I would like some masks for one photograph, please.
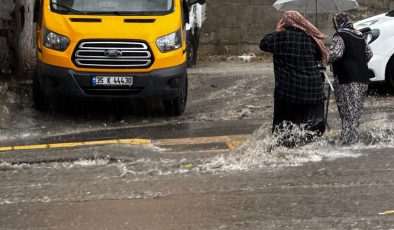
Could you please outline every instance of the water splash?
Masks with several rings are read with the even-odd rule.
[[[0,171],[10,171],[17,170],[26,169],[30,168],[30,165],[26,164],[12,164],[7,162],[3,162],[1,163],[0,164]]]
[[[270,123],[265,124],[255,131],[250,139],[247,140],[236,149],[230,153],[208,158],[184,159],[167,159],[162,156],[158,157],[140,158],[133,161],[114,161],[111,157],[94,159],[81,159],[74,162],[56,162],[44,164],[32,165],[13,165],[6,163],[0,164],[0,170],[20,170],[33,167],[38,168],[72,169],[79,168],[104,167],[115,167],[119,173],[114,177],[126,177],[129,179],[134,178],[139,180],[152,179],[162,176],[186,174],[189,173],[210,173],[236,171],[245,171],[254,170],[262,168],[269,168],[287,166],[298,166],[308,162],[318,162],[324,160],[333,160],[348,157],[360,157],[368,150],[380,148],[389,148],[394,146],[394,123],[386,119],[364,122],[360,131],[360,139],[357,144],[349,146],[341,146],[339,138],[341,132],[333,132],[328,135],[319,138],[313,142],[308,144],[299,143],[293,148],[281,147],[280,142],[285,134],[275,136],[271,134],[271,128]],[[303,129],[296,128],[291,130],[292,136],[309,134]]]
[[[228,155],[221,155],[211,159],[200,166],[200,170],[205,171],[227,171],[240,170],[245,171],[268,167],[291,166],[298,166],[308,162],[318,162],[324,159],[331,160],[347,157],[359,157],[363,155],[363,150],[368,149],[385,148],[394,146],[394,124],[388,120],[380,120],[378,125],[373,123],[372,129],[369,125],[360,130],[360,139],[357,144],[350,146],[339,146],[339,133],[334,136],[324,136],[315,140],[316,141],[305,145],[300,144],[294,148],[289,148],[278,145],[283,136],[273,136],[271,133],[271,127],[264,125],[254,132],[252,137]],[[309,133],[302,129],[291,129],[291,136],[302,136]]]

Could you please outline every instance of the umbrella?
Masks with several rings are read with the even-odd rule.
[[[277,0],[273,5],[277,10],[282,11],[294,10],[298,11],[302,13],[315,13],[315,25],[317,25],[317,14],[320,13],[336,12],[359,8],[359,3],[355,0]]]
[[[356,0],[277,0],[273,5],[277,10],[282,11],[295,10],[304,13],[320,13],[335,12],[344,11],[357,8],[360,6]]]

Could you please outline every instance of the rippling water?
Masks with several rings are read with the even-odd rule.
[[[19,165],[11,165],[7,163],[0,164],[0,170],[23,169],[32,167],[39,168],[64,168],[68,169],[77,168],[101,167],[110,165],[119,170],[119,176],[131,175],[136,176],[145,176],[179,174],[194,172],[221,172],[239,170],[253,170],[266,167],[297,166],[307,162],[316,162],[325,159],[329,160],[346,157],[358,157],[370,149],[394,147],[394,124],[388,120],[378,120],[378,121],[367,123],[364,128],[360,129],[360,139],[357,144],[349,146],[339,146],[339,132],[330,134],[322,137],[308,144],[294,148],[289,148],[278,145],[279,137],[271,135],[271,128],[270,124],[264,125],[255,131],[250,139],[247,140],[236,149],[227,154],[207,158],[181,159],[167,159],[163,157],[157,158],[140,158],[133,162],[113,161],[109,159],[83,159],[73,162],[66,162],[30,165],[25,164]],[[160,149],[154,146],[149,146],[150,150],[160,152]],[[298,134],[303,131],[297,129],[292,131]]]
[[[182,157],[184,156],[170,157],[154,146],[145,146],[155,153],[154,157],[138,155],[131,161],[114,160],[110,158],[82,159],[72,162],[59,162],[36,164],[18,164],[0,163],[0,173],[3,179],[1,183],[0,198],[0,204],[5,204],[29,202],[40,202],[106,199],[140,199],[161,197],[190,190],[194,191],[199,189],[196,184],[190,185],[190,181],[208,176],[208,181],[210,175],[232,175],[240,172],[251,172],[287,166],[299,166],[306,163],[350,157],[356,158],[380,148],[392,148],[394,144],[394,124],[387,113],[375,111],[373,115],[363,120],[360,129],[360,141],[354,146],[340,146],[338,141],[340,133],[336,132],[331,133],[309,144],[294,148],[288,148],[277,146],[278,138],[271,135],[271,125],[270,121],[256,130],[251,138],[229,153],[213,156]],[[33,138],[44,133],[37,133],[35,129],[41,130],[40,119],[41,114],[37,114],[33,109],[29,98],[25,99],[23,103],[17,102],[18,98],[16,94],[8,95],[8,90],[0,88],[0,95],[11,99],[0,108],[0,113],[8,115],[3,117],[0,123],[4,127],[10,126],[15,119],[9,112],[24,108],[17,120],[18,126],[12,133],[14,138]],[[72,117],[66,119],[65,130],[74,129],[79,130],[86,126],[86,119],[78,120]],[[273,112],[264,106],[268,106],[268,102],[262,102],[257,98],[257,107],[249,106],[257,111],[263,111],[262,116]],[[233,111],[232,108],[217,110],[219,114],[211,117],[211,113],[201,112],[198,116],[206,116],[210,119],[215,120],[222,116],[222,112]],[[237,87],[229,86],[229,89],[223,89],[225,97],[232,94]],[[45,124],[49,125],[58,125],[58,120],[63,120],[61,116]],[[211,96],[216,98],[222,96],[215,87]],[[121,151],[128,152],[134,151],[128,146],[120,146]],[[200,190],[204,192],[210,191],[211,182]],[[2,132],[0,140],[9,138],[6,132]],[[96,128],[95,123],[100,123],[101,119],[88,125]],[[246,85],[245,81],[241,79],[237,85]],[[391,99],[387,99],[387,106],[391,106]],[[255,83],[260,82],[261,78],[255,77]],[[251,88],[260,92],[262,88]],[[384,107],[380,101],[377,106]],[[270,95],[263,96],[270,99]],[[254,98],[255,94],[248,97]],[[251,91],[245,86],[245,90]],[[237,98],[243,98],[236,94]],[[244,101],[238,103],[244,105]],[[253,114],[250,109],[248,113]]]
[[[292,166],[297,166],[307,162],[313,162],[320,161],[324,159],[333,159],[347,157],[358,157],[362,155],[361,150],[365,150],[377,148],[394,147],[394,124],[388,120],[377,120],[372,128],[370,122],[366,128],[360,130],[360,139],[357,144],[350,146],[339,146],[339,132],[332,136],[324,136],[309,144],[295,148],[289,148],[277,146],[278,142],[278,138],[271,135],[271,126],[263,126],[254,132],[253,137],[245,142],[240,147],[229,154],[214,158],[207,164],[207,168],[215,168],[226,171],[229,170],[250,170],[265,167]],[[303,132],[298,130],[292,130],[295,132]]]

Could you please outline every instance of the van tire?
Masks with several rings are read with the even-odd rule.
[[[394,92],[394,55],[390,60],[387,66],[386,71],[386,80],[385,80],[387,87],[391,90],[389,91]]]
[[[33,80],[33,100],[35,108],[39,111],[45,112],[50,110],[51,106],[49,99],[42,89],[40,84],[37,70],[34,71]]]
[[[188,93],[188,78],[186,73],[185,77],[184,84],[181,89],[181,92],[179,96],[171,100],[165,100],[163,101],[164,109],[167,115],[172,116],[178,116],[182,115],[186,108]]]

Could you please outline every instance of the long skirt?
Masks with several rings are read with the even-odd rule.
[[[278,98],[274,98],[274,107],[273,126],[272,130],[273,134],[280,137],[279,144],[288,147],[294,147],[306,144],[312,141],[323,134],[325,130],[324,109],[324,102],[314,105],[298,104],[290,102]],[[295,128],[300,129],[307,132],[294,132]]]
[[[366,97],[366,94],[368,89],[368,85],[363,83],[359,83],[339,84],[337,80],[334,82],[335,86],[335,93],[337,105],[341,120],[342,126],[341,134],[342,144],[348,145],[356,143],[358,140],[358,133],[357,129],[359,125],[359,120],[362,114],[364,101]]]

